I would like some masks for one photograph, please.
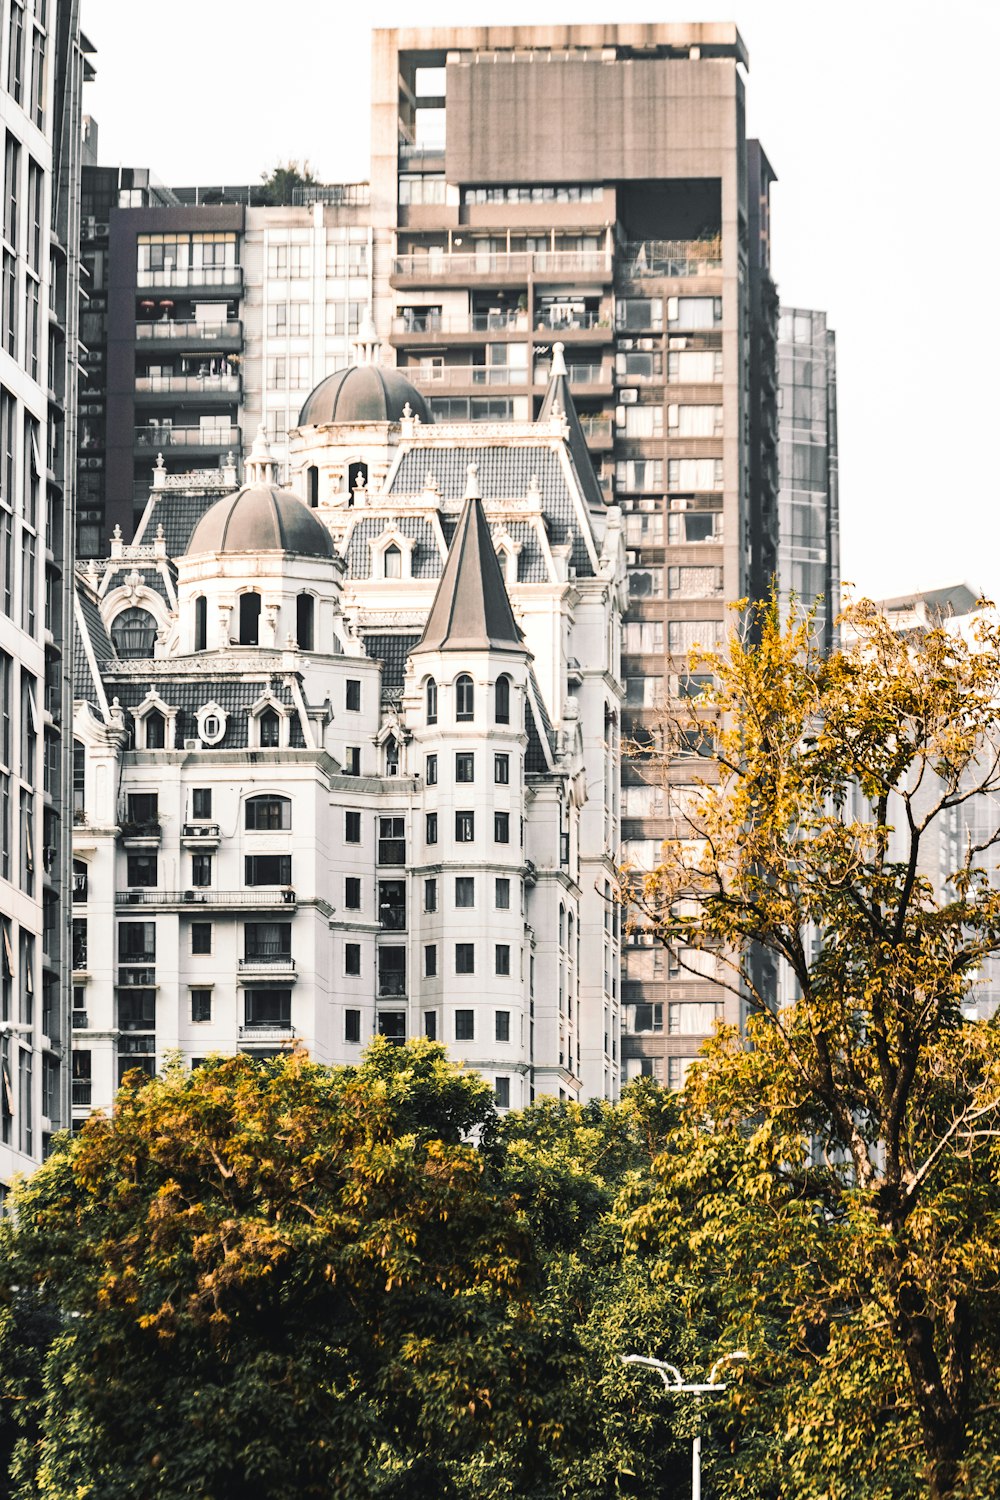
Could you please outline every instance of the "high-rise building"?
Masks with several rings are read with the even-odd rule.
[[[781,307],[778,350],[780,402],[779,423],[780,448],[779,543],[777,572],[779,595],[786,608],[793,595],[800,609],[817,611],[816,624],[824,648],[833,648],[840,605],[839,521],[835,334],[828,328],[825,312]]]
[[[64,733],[72,657],[63,623],[71,617],[74,518],[76,393],[80,284],[78,251],[82,86],[90,71],[76,0],[36,0],[5,7],[0,102],[3,136],[3,235],[0,304],[0,890],[0,1188],[43,1156],[49,1135],[69,1121],[68,923],[70,859],[66,797],[73,767]]]

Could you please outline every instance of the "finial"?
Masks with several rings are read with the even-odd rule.
[[[165,461],[162,452],[157,453],[156,465],[156,469],[161,470],[165,470]]]
[[[528,487],[528,496],[534,499],[538,497],[541,492],[539,477],[537,473],[532,473],[529,480]]]
[[[550,373],[551,377],[561,376],[566,377],[568,373],[564,357],[564,344],[560,341],[556,341],[552,347],[552,361]]]
[[[271,452],[264,425],[262,422],[258,427],[250,452],[245,464],[245,477],[248,485],[273,485],[277,483],[277,464]]]
[[[161,520],[157,525],[155,536],[157,541],[161,541],[165,539],[165,534],[162,522]]]
[[[112,539],[119,542],[122,541],[123,535],[121,527],[119,523],[116,523],[112,533]]]
[[[355,360],[358,365],[376,365],[380,363],[380,342],[370,309],[361,323],[354,341]]]
[[[481,489],[479,483],[479,470],[478,463],[474,460],[467,465],[467,480],[464,499],[481,499]]]
[[[402,416],[407,419],[410,419],[413,415],[413,410],[408,400],[407,399],[402,410]]]

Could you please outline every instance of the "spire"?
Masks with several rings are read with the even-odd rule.
[[[362,322],[353,343],[356,364],[360,366],[371,366],[380,364],[381,346],[373,318],[369,312]]]
[[[521,633],[516,625],[480,499],[477,465],[470,464],[465,504],[456,527],[439,585],[421,639],[412,654],[431,651],[489,650],[527,653]]]
[[[244,478],[247,486],[277,484],[277,465],[269,446],[264,425],[260,423],[249,455],[244,462]]]
[[[558,414],[563,415],[568,427],[568,444],[588,508],[593,513],[604,513],[606,506],[571,393],[563,342],[556,342],[553,346],[549,385],[543,400],[538,420],[543,422]]]

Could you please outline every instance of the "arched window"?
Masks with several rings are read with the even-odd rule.
[[[291,800],[284,796],[273,794],[264,794],[247,798],[245,805],[245,828],[249,830],[262,831],[286,831],[291,829]]]
[[[455,689],[455,701],[456,707],[455,716],[457,721],[471,721],[474,717],[474,687],[472,678],[468,674],[463,674],[456,680]]]
[[[239,643],[246,645],[257,645],[259,641],[259,622],[261,606],[260,595],[252,591],[239,595]]]
[[[505,674],[497,679],[495,687],[495,719],[497,724],[510,724],[510,679]]]
[[[426,687],[426,718],[428,724],[436,724],[438,716],[438,689],[435,679],[429,678]]]
[[[390,736],[385,745],[385,767],[387,776],[399,776],[399,744],[394,736]]]
[[[349,465],[348,472],[348,479],[349,505],[353,505],[355,491],[359,486],[359,480],[361,488],[366,488],[368,481],[368,465],[362,462],[356,462]]]
[[[165,721],[163,715],[158,710],[152,710],[144,717],[145,749],[163,749],[165,745]]]
[[[383,572],[385,578],[400,578],[402,574],[402,555],[399,547],[393,544],[386,548],[383,554]]]
[[[201,594],[194,600],[194,648],[195,652],[207,650],[207,598]]]
[[[297,598],[296,614],[297,626],[297,641],[300,649],[306,651],[312,651],[314,647],[314,597],[308,593],[300,593]]]
[[[319,499],[319,469],[315,466],[309,466],[306,471],[307,489],[307,503],[312,508],[318,507]]]
[[[144,659],[152,657],[157,630],[156,619],[146,610],[136,607],[125,610],[116,617],[111,626],[111,638],[119,659]]]
[[[272,709],[266,709],[261,714],[258,721],[260,746],[266,748],[278,748],[280,740],[280,719],[278,713]]]

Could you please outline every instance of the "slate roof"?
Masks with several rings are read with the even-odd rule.
[[[538,477],[541,505],[552,545],[563,545],[571,529],[574,537],[571,561],[578,576],[593,576],[594,571],[581,529],[582,523],[557,452],[540,442],[538,447],[466,444],[439,448],[422,446],[405,451],[393,476],[389,494],[411,497],[422,493],[428,473],[433,474],[444,500],[458,501],[465,497],[469,463],[477,463],[480,491],[489,502],[525,498],[533,476]]]
[[[103,597],[122,584],[126,578],[133,570],[139,573],[143,585],[159,595],[170,609],[174,609],[174,602],[170,597],[159,563],[150,560],[125,558],[120,561],[114,561],[105,571],[101,592]],[[172,568],[172,564],[167,561],[167,566]]]
[[[86,631],[92,645],[95,658],[99,662],[113,655],[113,649],[98,606],[87,588],[78,582],[76,593],[79,611],[74,622],[73,661],[74,698],[87,702],[99,713],[103,712],[96,683],[86,655],[80,622],[82,615],[82,630]]]
[[[557,359],[553,361],[553,372],[539,412],[538,421],[548,420],[552,415],[557,404],[562,410],[569,429],[568,446],[588,508],[592,513],[603,514],[606,507],[571,393],[565,363],[560,349]]]
[[[282,677],[246,679],[205,678],[197,681],[156,677],[120,677],[113,675],[105,682],[109,698],[117,695],[122,707],[130,713],[145,700],[152,685],[165,704],[178,710],[174,745],[183,749],[185,740],[198,738],[196,712],[210,702],[216,702],[227,716],[226,734],[210,749],[233,750],[248,748],[248,711],[268,688],[276,700],[291,711],[290,747],[303,749],[305,742],[297,707],[287,683]]]
[[[450,546],[444,570],[421,639],[413,652],[478,650],[525,651],[523,639],[515,621],[480,498],[471,496],[466,501]]]
[[[208,492],[188,493],[172,490],[153,493],[135,537],[135,542],[150,544],[155,540],[158,525],[162,523],[168,558],[175,558],[185,553],[194,530],[200,520],[220,499],[219,491],[215,489]]]
[[[414,540],[415,544],[411,557],[411,577],[419,579],[434,579],[439,577],[443,566],[438,541],[432,524],[426,517],[412,516],[394,517],[388,511],[359,517],[351,531],[346,553],[349,576],[356,579],[365,579],[371,577],[371,551],[369,543],[382,534],[388,525],[393,524],[403,537]]]
[[[526,727],[528,739],[525,755],[525,774],[548,774],[549,766],[538,730],[532,706],[530,700],[526,704]]]
[[[365,651],[369,657],[382,662],[382,689],[384,698],[388,689],[402,688],[404,680],[406,659],[420,640],[420,635],[378,634],[366,634],[361,637]]]

